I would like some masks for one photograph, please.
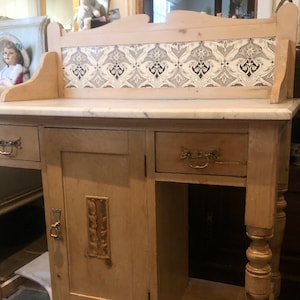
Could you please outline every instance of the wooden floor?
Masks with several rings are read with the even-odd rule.
[[[42,235],[41,237],[29,244],[27,246],[10,256],[6,259],[4,261],[0,262],[0,281],[3,282],[13,276],[15,271],[26,264],[34,259],[46,251],[47,251],[47,244],[45,235]]]
[[[236,286],[220,283],[214,282],[198,279],[190,279],[190,282],[184,297],[183,296],[183,300],[245,300],[244,293],[244,288]]]
[[[23,283],[24,279],[19,278],[15,275],[15,271],[40,255],[46,251],[47,251],[47,244],[45,232],[45,225],[43,205],[42,199],[38,199],[0,216],[0,287],[0,299],[13,293],[17,286]]]
[[[47,251],[47,246],[46,237],[47,236],[43,235],[38,238],[20,250],[16,252],[0,263],[0,300],[3,298],[4,299],[17,291],[19,285],[24,285],[26,279],[15,275],[15,271],[31,261],[46,251]]]
[[[182,300],[244,300],[244,289],[245,288],[228,284],[209,281],[201,279],[191,278],[185,294]],[[43,235],[0,263],[0,276],[2,283],[13,275],[16,270],[27,263],[43,253],[43,252],[47,251],[47,244],[45,235]],[[294,300],[299,299],[299,290],[297,290],[293,287],[283,285],[282,294],[279,300]]]
[[[42,200],[39,199],[3,215],[0,216],[0,283],[5,281],[13,275],[14,275],[14,271],[40,255],[47,250],[47,244],[45,234],[45,225],[43,205]]]

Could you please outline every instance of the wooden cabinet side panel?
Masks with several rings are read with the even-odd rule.
[[[167,300],[171,299],[176,300],[181,300],[188,285],[188,220],[187,203],[188,189],[186,184],[170,183],[156,183],[156,195],[157,237],[157,246],[158,290],[158,299]]]

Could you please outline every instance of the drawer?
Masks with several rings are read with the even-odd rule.
[[[155,139],[156,172],[195,174],[222,175],[235,176],[246,176],[248,145],[248,134],[242,133],[235,134],[231,133],[184,133],[156,132]]]
[[[36,161],[36,162],[40,161],[39,141],[38,136],[38,128],[31,126],[20,126],[0,125],[0,159],[7,160],[17,160]]]

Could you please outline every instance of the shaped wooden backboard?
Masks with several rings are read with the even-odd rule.
[[[2,101],[26,100],[24,93],[30,99],[64,98],[103,99],[221,99],[270,99],[270,103],[277,103],[293,97],[295,55],[296,49],[296,35],[298,24],[298,7],[291,3],[285,3],[277,13],[266,19],[226,19],[189,11],[172,11],[168,16],[166,23],[148,23],[149,19],[147,15],[137,15],[119,20],[104,26],[80,32],[67,32],[56,23],[51,23],[48,27],[48,40],[49,50],[40,67],[36,81],[11,89],[2,97]],[[33,89],[35,93],[27,94]]]

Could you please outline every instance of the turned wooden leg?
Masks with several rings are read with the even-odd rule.
[[[271,263],[272,275],[272,283],[273,287],[274,299],[278,298],[280,294],[281,280],[281,275],[279,271],[280,261],[281,249],[285,228],[286,222],[286,218],[285,209],[287,204],[284,197],[284,191],[278,193],[278,200],[276,204],[277,211],[275,216],[274,231],[274,235],[270,242],[270,246],[272,250],[272,259]]]
[[[272,236],[272,231],[250,227],[247,227],[247,234],[251,241],[250,245],[246,252],[247,257],[249,261],[246,266],[245,277],[245,291],[247,300],[267,300],[271,299],[271,269],[270,262],[272,257],[272,253],[269,244],[269,240]]]

